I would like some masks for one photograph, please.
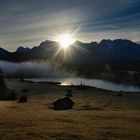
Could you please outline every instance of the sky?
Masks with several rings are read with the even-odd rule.
[[[120,38],[125,39],[129,39],[133,41],[140,41],[140,0],[0,0],[0,46],[8,50],[12,51],[16,50],[17,47],[22,46],[27,47],[31,47],[39,45],[42,41],[49,40],[54,40],[59,35],[65,33],[72,34],[75,39],[84,42],[99,41],[103,39],[115,39]]]

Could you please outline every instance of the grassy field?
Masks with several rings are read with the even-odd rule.
[[[93,88],[89,88],[85,90],[78,90],[73,86],[73,96],[72,98],[75,103],[74,107],[70,110],[60,111],[53,111],[51,103],[58,98],[63,96],[66,94],[66,90],[70,87],[63,87],[52,85],[40,83],[21,83],[15,80],[8,80],[7,83],[8,87],[15,90],[18,95],[22,95],[21,89],[25,88],[29,89],[28,96],[28,103],[19,103],[16,101],[0,101],[0,140],[20,140],[24,139],[29,140],[41,140],[39,139],[48,140],[86,140],[140,140],[140,93],[124,93],[124,96],[122,97],[117,96],[118,93],[105,91]]]

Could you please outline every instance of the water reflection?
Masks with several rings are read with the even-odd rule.
[[[140,88],[135,86],[130,86],[122,84],[119,84],[103,80],[93,79],[77,78],[36,78],[34,79],[30,79],[28,80],[32,80],[36,82],[43,81],[61,82],[62,87],[63,86],[70,85],[80,85],[81,83],[85,85],[89,85],[90,86],[99,88],[106,89],[114,91],[123,91],[136,92],[140,92]]]

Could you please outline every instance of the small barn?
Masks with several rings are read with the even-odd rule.
[[[65,110],[72,109],[72,108],[74,104],[74,103],[71,98],[67,97],[64,97],[60,98],[53,103],[53,109],[56,110]]]

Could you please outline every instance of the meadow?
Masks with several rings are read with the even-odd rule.
[[[76,87],[62,86],[55,85],[44,83],[36,83],[22,82],[22,83],[17,80],[8,80],[6,81],[8,88],[13,89],[17,93],[18,97],[21,95],[26,94],[28,98],[28,103],[18,103],[18,101],[0,101],[0,139],[3,140],[42,140],[139,140],[140,138],[140,93],[123,93],[123,96],[118,96],[117,92],[108,91],[89,87],[81,90]],[[73,95],[72,99],[75,103],[74,108],[69,110],[55,111],[52,107],[52,103],[60,97],[64,97],[68,89],[72,89],[72,93]],[[23,89],[26,89],[30,90],[26,93],[22,93]]]

